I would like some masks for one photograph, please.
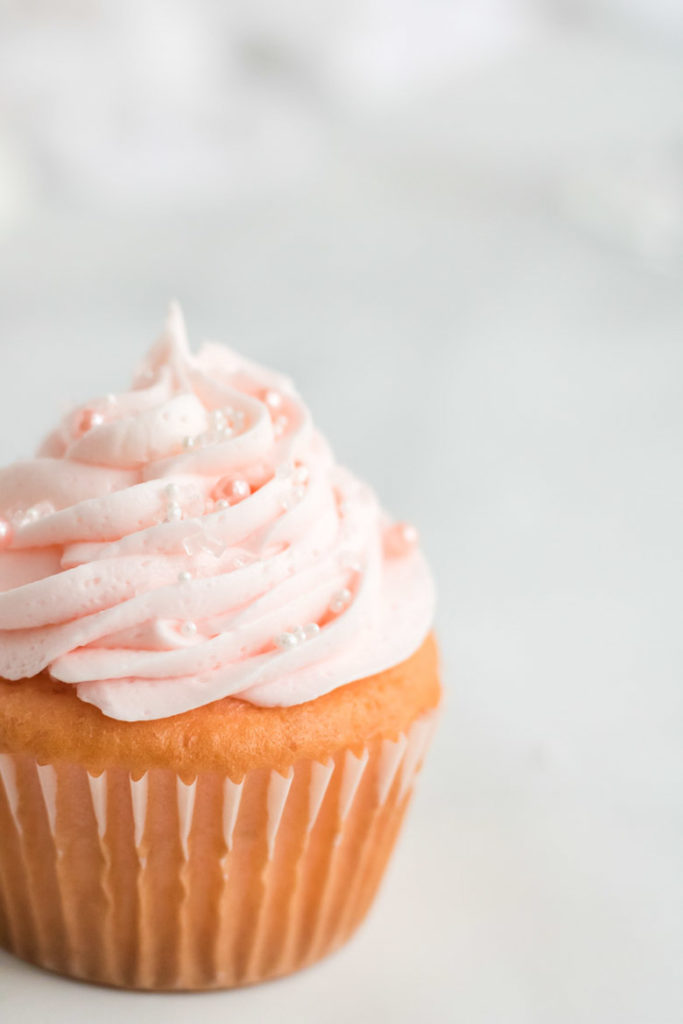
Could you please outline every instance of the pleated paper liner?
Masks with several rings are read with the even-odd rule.
[[[299,762],[286,774],[255,769],[238,782],[211,772],[188,780],[157,768],[136,779],[119,767],[95,777],[78,765],[40,765],[25,755],[0,755],[0,943],[18,956],[56,972],[107,985],[156,990],[194,990],[238,986],[284,975],[312,963],[344,943],[363,919],[375,896],[434,727],[434,711],[418,719],[406,734],[393,741],[376,741],[360,752],[341,751],[326,763]]]

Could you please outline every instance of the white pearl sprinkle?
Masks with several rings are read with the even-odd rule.
[[[274,424],[274,433],[276,437],[281,437],[284,433],[287,427],[288,423],[287,416],[281,415],[275,419]]]
[[[0,542],[6,541],[9,537],[11,533],[11,527],[9,522],[4,519],[0,519]]]
[[[109,392],[106,397],[106,402],[109,407],[111,407],[117,404],[117,399],[115,395]]]
[[[216,430],[221,430],[227,426],[227,421],[225,413],[222,410],[218,409],[212,411],[209,415],[209,424]]]
[[[243,479],[237,479],[232,482],[231,491],[232,495],[237,499],[242,499],[248,497],[251,493],[251,489],[247,481]]]
[[[265,395],[265,404],[271,409],[277,409],[281,407],[283,402],[283,398],[281,394],[275,390],[269,389]]]
[[[294,633],[289,632],[285,632],[275,637],[274,642],[276,646],[282,650],[290,649],[298,645],[298,640]]]
[[[217,501],[215,506],[217,510],[223,511],[230,508],[230,502],[224,498]]]
[[[187,620],[183,623],[180,629],[181,632],[184,636],[189,637],[194,636],[197,632],[197,628],[196,624],[192,621]]]
[[[306,488],[303,486],[298,486],[294,488],[293,495],[296,500],[301,502],[306,495]]]
[[[402,537],[405,543],[409,546],[414,546],[418,541],[418,531],[412,524],[405,524],[402,529]]]
[[[174,483],[170,483],[164,488],[164,492],[166,496],[171,502],[175,502],[179,496],[180,491],[178,485]]]
[[[183,446],[187,451],[191,451],[197,447],[197,438],[192,436],[186,436],[183,441]]]
[[[104,417],[101,413],[97,412],[93,412],[90,416],[89,421],[90,429],[103,425],[105,421]]]
[[[54,505],[49,501],[41,501],[30,508],[24,513],[19,513],[19,525],[23,526],[37,521],[47,516],[54,514],[56,510]]]
[[[317,623],[312,622],[305,625],[306,626],[298,625],[290,631],[282,633],[274,639],[275,645],[281,649],[290,649],[313,638],[320,632],[320,628]]]
[[[166,522],[173,522],[181,520],[183,516],[182,510],[178,504],[174,503],[169,503],[166,510]]]
[[[185,583],[189,582],[193,579],[191,572],[187,571],[181,571],[178,575],[178,581],[181,583]]]
[[[330,605],[330,609],[333,613],[338,614],[344,610],[349,603],[352,597],[351,593],[347,588],[343,588],[333,595]]]
[[[245,413],[241,410],[230,407],[225,407],[224,414],[228,423],[233,430],[241,431],[245,424]]]

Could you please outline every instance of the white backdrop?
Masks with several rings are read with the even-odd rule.
[[[0,953],[0,1019],[4,1021],[183,1021],[200,1014],[205,1021],[372,1021],[489,1024],[673,1024],[680,1019],[683,940],[680,589],[682,327],[681,67],[677,43],[624,17],[620,31],[552,30],[520,4],[506,7],[509,32],[485,31],[479,61],[455,61],[455,42],[436,76],[416,75],[387,48],[398,75],[373,59],[375,87],[353,101],[353,76],[275,108],[270,85],[260,108],[250,88],[237,106],[248,123],[263,108],[270,141],[237,145],[224,121],[200,133],[193,104],[179,140],[148,92],[129,148],[109,130],[93,135],[93,118],[58,110],[50,132],[30,104],[43,101],[18,81],[37,43],[28,26],[13,72],[0,60],[6,112],[0,195],[0,463],[27,454],[67,402],[120,387],[160,326],[169,297],[181,298],[195,342],[210,334],[292,374],[341,459],[374,483],[390,510],[417,523],[438,575],[446,708],[408,825],[375,911],[354,943],[327,963],[290,980],[245,992],[195,997],[140,996],[92,989],[43,975]],[[163,77],[158,95],[182,113],[182,100]],[[179,43],[189,82],[205,81]]]

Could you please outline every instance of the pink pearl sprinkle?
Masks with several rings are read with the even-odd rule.
[[[215,486],[212,492],[213,500],[219,503],[226,502],[231,505],[239,502],[243,500],[251,494],[251,488],[248,482],[242,478],[226,477],[222,477]]]
[[[0,518],[0,547],[6,546],[10,542],[12,531],[11,525],[5,518]]]
[[[383,538],[383,543],[385,554],[390,557],[398,557],[405,556],[412,552],[416,547],[418,543],[418,533],[414,526],[406,523],[396,523],[385,530]]]
[[[100,412],[90,409],[85,409],[82,413],[77,423],[76,430],[78,436],[82,436],[96,427],[100,426],[105,422],[104,417]]]

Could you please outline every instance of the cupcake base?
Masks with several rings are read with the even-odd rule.
[[[191,778],[157,766],[137,776],[119,766],[94,774],[75,763],[41,764],[24,752],[0,754],[0,944],[20,957],[55,972],[109,986],[161,991],[230,988],[279,977],[311,964],[341,946],[361,923],[372,903],[397,836],[434,723],[434,711],[421,715],[394,739],[374,739],[361,749],[344,748],[324,760],[301,760],[282,772],[257,767],[236,780],[217,771],[201,771]]]

